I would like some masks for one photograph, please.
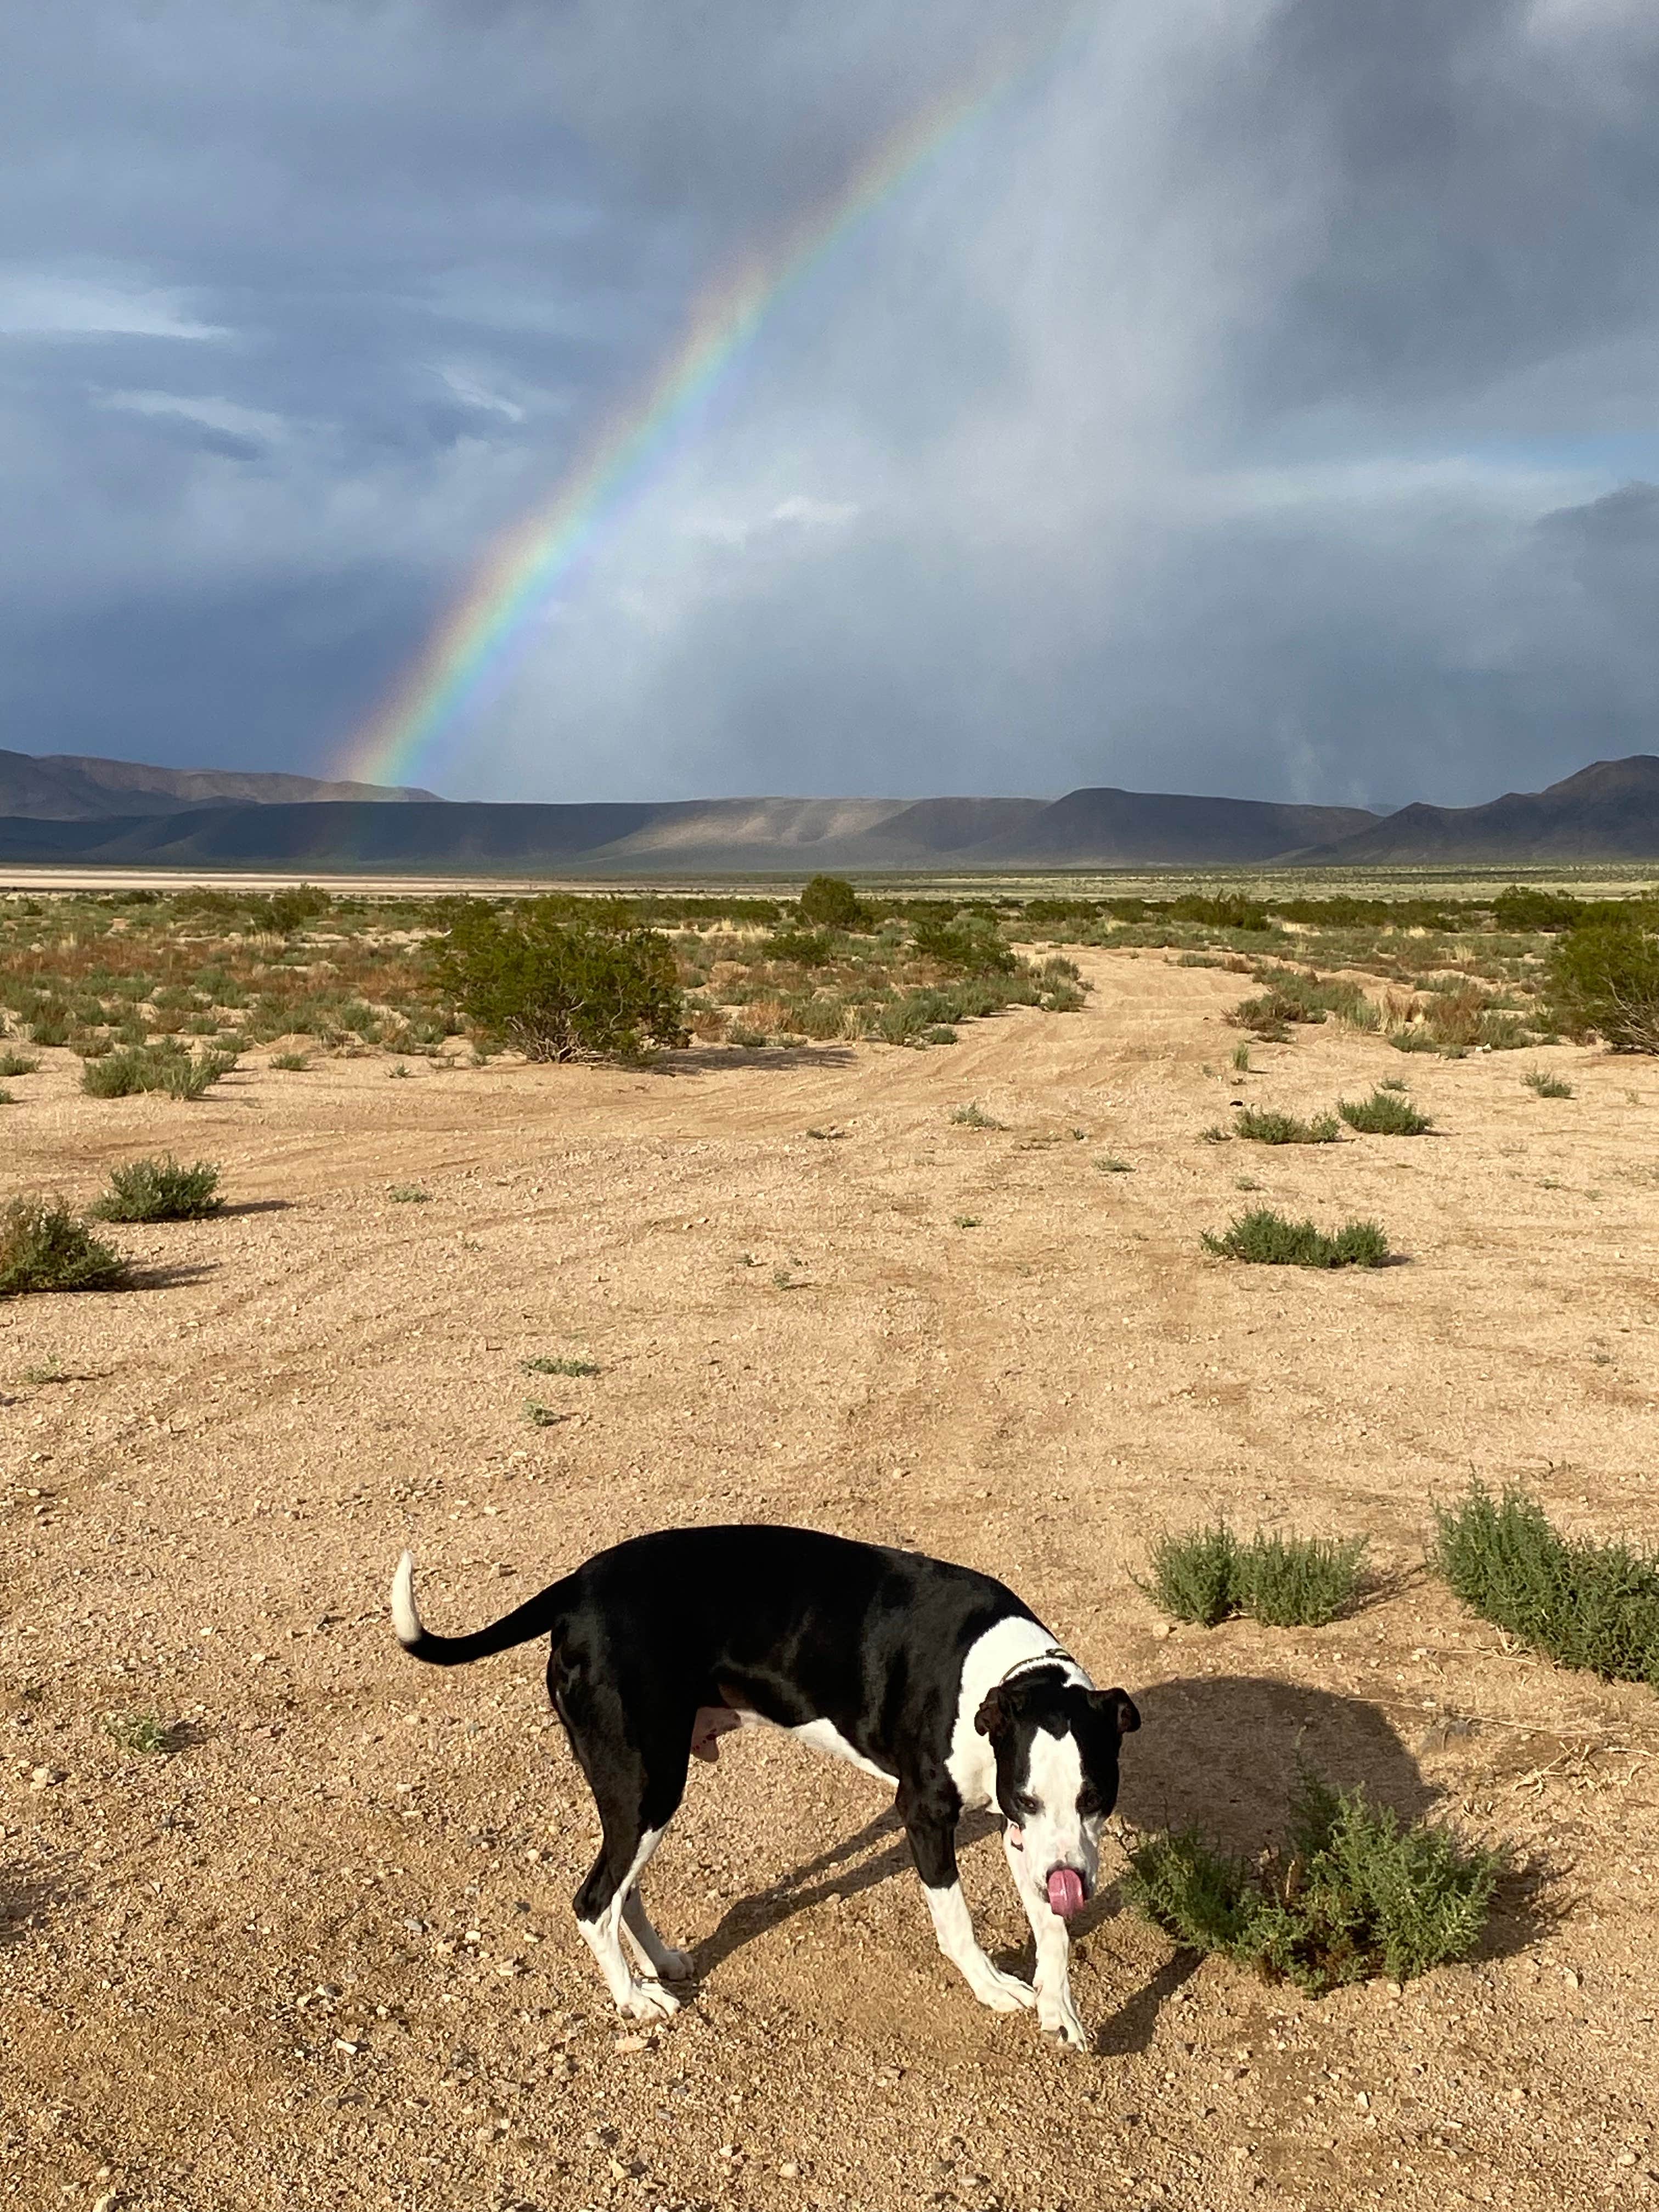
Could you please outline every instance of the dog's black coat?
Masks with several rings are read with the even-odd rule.
[[[580,1921],[595,1923],[629,1878],[644,1837],[665,1826],[680,1802],[700,1710],[747,1710],[787,1729],[826,1720],[856,1753],[893,1778],[920,1876],[933,1890],[956,1881],[955,1832],[964,1806],[947,1766],[958,1717],[964,1658],[981,1636],[1004,1620],[1042,1624],[1016,1594],[990,1577],[921,1555],[791,1527],[742,1525],[672,1529],[639,1537],[598,1554],[488,1628],[453,1638],[416,1629],[404,1640],[411,1656],[444,1666],[479,1659],[548,1633],[550,1695],[598,1803],[604,1834],[600,1852],[574,1900]],[[1139,1720],[1123,1692],[1093,1692],[1051,1666],[1026,1673],[988,1697],[977,1725],[996,1744],[999,1795],[1011,1820],[1020,1784],[1018,1742],[1038,1721],[1055,1734],[1073,1733],[1109,1811],[1115,1792],[1119,1736]]]

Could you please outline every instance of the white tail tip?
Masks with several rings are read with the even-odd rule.
[[[391,1587],[390,1601],[392,1626],[398,1641],[406,1647],[411,1647],[421,1640],[422,1627],[416,1604],[413,1584],[414,1561],[411,1553],[405,1549],[396,1569]]]

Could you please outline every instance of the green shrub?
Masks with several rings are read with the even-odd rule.
[[[666,939],[650,928],[600,927],[568,916],[568,902],[546,897],[526,902],[510,918],[478,901],[451,915],[449,932],[435,963],[435,977],[478,1028],[540,1061],[565,1062],[585,1058],[635,1058],[650,1045],[680,1044],[687,1040],[674,957]]]
[[[850,883],[832,874],[816,873],[802,890],[797,908],[804,923],[853,933],[869,928],[872,917],[859,900]]]
[[[178,1730],[153,1712],[138,1712],[104,1717],[103,1729],[121,1749],[136,1754],[149,1756],[167,1756],[178,1747]]]
[[[1000,1131],[1007,1127],[984,1111],[975,1100],[952,1109],[950,1118],[952,1124],[980,1130]]]
[[[1259,1532],[1240,1553],[1241,1609],[1269,1626],[1322,1626],[1351,1611],[1361,1588],[1366,1540],[1290,1537]]]
[[[1379,1267],[1391,1257],[1383,1231],[1373,1220],[1352,1220],[1333,1237],[1319,1231],[1310,1219],[1294,1224],[1271,1209],[1261,1208],[1236,1218],[1219,1238],[1205,1231],[1202,1240],[1206,1249],[1217,1255],[1250,1262],[1328,1268],[1351,1266]]]
[[[11,1050],[0,1051],[0,1079],[11,1079],[27,1076],[38,1072],[40,1063],[38,1057],[22,1054]]]
[[[217,1211],[223,1202],[217,1194],[220,1170],[216,1164],[202,1160],[186,1167],[170,1155],[142,1158],[111,1170],[109,1192],[89,1209],[94,1218],[112,1221],[133,1222],[199,1218]]]
[[[1606,1679],[1644,1681],[1659,1691],[1659,1554],[1636,1552],[1626,1545],[1562,1537],[1535,1501],[1511,1485],[1495,1498],[1475,1481],[1460,1503],[1450,1509],[1437,1508],[1431,1562],[1463,1603],[1512,1636],[1543,1651],[1559,1665],[1591,1671]]]
[[[576,1358],[538,1356],[526,1358],[520,1362],[521,1371],[527,1373],[561,1376],[569,1377],[594,1377],[601,1373],[600,1366],[591,1361]]]
[[[1418,1111],[1400,1092],[1387,1085],[1376,1088],[1368,1098],[1356,1101],[1339,1099],[1337,1110],[1342,1120],[1361,1133],[1411,1136],[1427,1133],[1434,1127],[1431,1118]]]
[[[1595,1032],[1614,1051],[1659,1053],[1659,939],[1633,917],[1600,915],[1573,927],[1557,945],[1549,964],[1547,986],[1558,1025],[1569,1035],[1581,1036]]]
[[[1319,1024],[1333,1015],[1351,1026],[1371,1031],[1380,1026],[1380,1014],[1361,987],[1349,980],[1308,975],[1296,969],[1276,967],[1256,969],[1256,979],[1269,988],[1262,996],[1245,1000],[1227,1018],[1235,1024],[1265,1036],[1291,1022]]]
[[[1170,1617],[1212,1627],[1239,1610],[1239,1543],[1231,1528],[1221,1521],[1210,1527],[1176,1534],[1165,1531],[1153,1543],[1148,1580],[1139,1584]]]
[[[90,1096],[111,1099],[160,1091],[179,1100],[196,1100],[238,1064],[234,1053],[206,1052],[195,1058],[184,1046],[165,1040],[155,1043],[126,1048],[87,1062],[82,1070],[82,1089]]]
[[[121,1287],[128,1279],[127,1264],[117,1252],[94,1235],[61,1198],[47,1200],[15,1198],[0,1215],[0,1297],[31,1292],[94,1291]]]
[[[1297,1017],[1290,1004],[1271,993],[1249,998],[1236,1006],[1227,1018],[1237,1026],[1249,1029],[1263,1042],[1287,1042],[1290,1034],[1286,1023]]]
[[[388,1187],[387,1196],[391,1202],[403,1204],[423,1204],[431,1202],[432,1194],[422,1187],[410,1184],[399,1184]]]
[[[1565,1098],[1573,1097],[1573,1087],[1570,1083],[1545,1071],[1536,1069],[1527,1072],[1522,1078],[1523,1084],[1539,1096],[1554,1098]]]
[[[945,966],[973,975],[1012,974],[1019,965],[1018,958],[991,925],[975,919],[950,922],[922,917],[913,924],[913,941],[918,955]]]
[[[1494,899],[1492,910],[1495,925],[1501,931],[1528,934],[1560,932],[1572,928],[1586,912],[1584,902],[1571,895],[1512,884]]]
[[[1170,902],[1167,910],[1170,918],[1224,929],[1261,932],[1271,927],[1266,907],[1245,895],[1234,893],[1212,896],[1186,894]]]
[[[1339,1127],[1334,1115],[1323,1115],[1309,1121],[1273,1110],[1247,1107],[1238,1110],[1233,1128],[1237,1136],[1269,1145],[1310,1145],[1334,1143],[1339,1141]]]
[[[1223,1520],[1209,1527],[1159,1535],[1153,1546],[1147,1579],[1139,1584],[1170,1616],[1209,1627],[1237,1613],[1247,1613],[1271,1626],[1322,1626],[1351,1609],[1360,1590],[1367,1540],[1291,1537],[1260,1531],[1245,1544]]]
[[[1097,1171],[1105,1174],[1125,1174],[1133,1172],[1132,1164],[1115,1156],[1103,1155],[1096,1159],[1094,1165]]]
[[[1176,1941],[1317,1994],[1381,1973],[1401,1982],[1473,1954],[1480,1942],[1504,1855],[1465,1841],[1441,1825],[1405,1823],[1390,1809],[1375,1806],[1362,1788],[1339,1792],[1304,1770],[1291,1802],[1286,1842],[1254,1869],[1223,1855],[1196,1830],[1139,1838],[1131,1848],[1123,1893],[1133,1908]]]
[[[285,1072],[301,1072],[307,1069],[310,1064],[308,1055],[301,1052],[289,1051],[272,1055],[268,1065],[272,1070]]]
[[[826,932],[786,930],[776,933],[763,941],[760,948],[763,957],[811,969],[821,968],[830,964],[833,956],[830,939]]]

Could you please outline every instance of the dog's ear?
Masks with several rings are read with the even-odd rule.
[[[1124,1688],[1115,1686],[1095,1694],[1095,1700],[1103,1715],[1115,1723],[1120,1736],[1136,1731],[1141,1727],[1140,1714]]]
[[[1006,1717],[1003,1698],[1003,1686],[998,1684],[989,1691],[975,1714],[975,1725],[976,1732],[990,1737],[1003,1724]]]

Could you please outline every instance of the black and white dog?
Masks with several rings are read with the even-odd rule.
[[[1120,1738],[1140,1725],[1136,1707],[1121,1687],[1101,1692],[1012,1592],[983,1574],[922,1556],[785,1526],[718,1526],[664,1530],[605,1550],[489,1627],[455,1638],[428,1634],[416,1608],[411,1556],[404,1554],[391,1589],[393,1630],[411,1656],[443,1666],[472,1661],[550,1634],[549,1693],[596,1799],[604,1835],[598,1858],[574,1898],[577,1921],[620,2010],[641,2020],[672,2014],[679,2001],[666,1984],[690,1978],[691,1961],[661,1942],[636,1887],[684,1795],[690,1755],[715,1759],[720,1734],[744,1725],[771,1724],[892,1784],[940,1946],[983,2004],[1003,2012],[1035,2005],[1042,2027],[1077,2048],[1086,2042],[1068,1990],[1068,1923],[1096,1887],[1101,1829],[1117,1797]],[[957,1875],[955,1838],[963,1812],[995,1802],[1004,1816],[1006,1856],[1036,1938],[1035,1988],[997,1968],[976,1942]],[[618,1940],[625,1930],[649,1973],[636,1980]]]

